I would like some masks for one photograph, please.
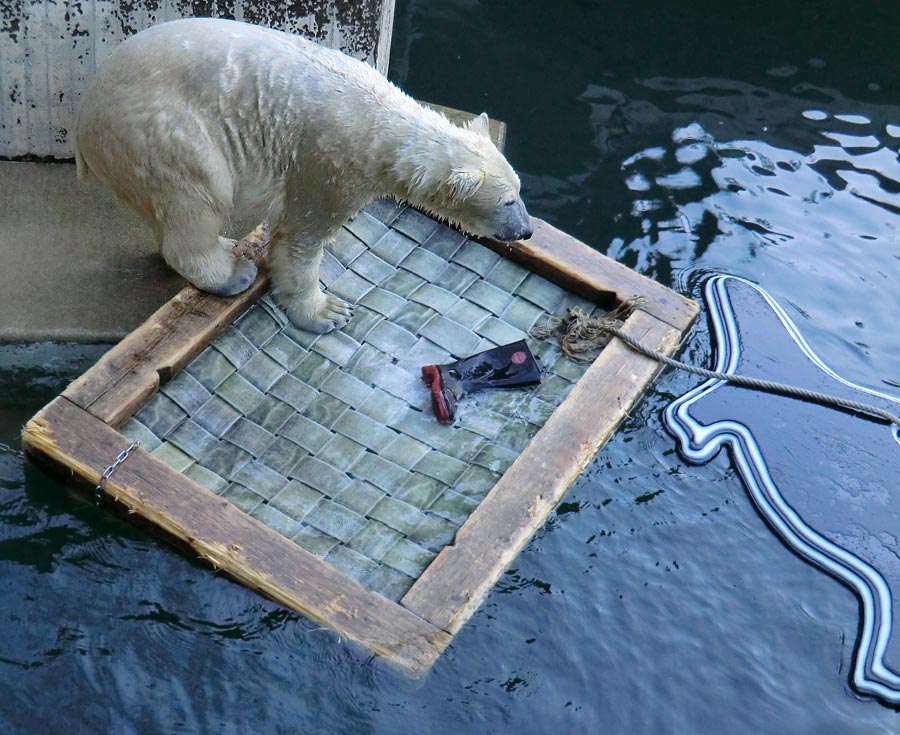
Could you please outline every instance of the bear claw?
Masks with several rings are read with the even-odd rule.
[[[299,328],[318,333],[326,333],[344,327],[354,315],[352,306],[338,297],[320,292],[316,295],[311,306],[308,300],[296,301],[276,297],[292,323]]]

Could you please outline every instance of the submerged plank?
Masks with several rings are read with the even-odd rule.
[[[614,340],[594,362],[561,405],[459,530],[452,545],[445,547],[401,600],[402,605],[436,626],[454,634],[473,613],[507,566],[537,529],[598,450],[609,438],[661,368],[659,363],[637,354],[619,340]],[[657,350],[669,354],[676,350],[682,333],[647,313],[638,311],[629,318],[624,327],[627,333]]]
[[[462,127],[476,116],[476,115],[434,103],[419,101],[424,105],[433,109],[443,114],[454,123]],[[491,118],[489,121],[489,134],[496,147],[502,152],[504,150],[507,136],[507,127],[506,123]]]
[[[392,601],[364,589],[360,584],[142,450],[136,447],[112,475],[105,488],[108,496],[179,542],[186,544],[219,570],[263,594],[326,625],[412,671],[428,668],[448,644],[450,636]],[[103,471],[131,442],[100,420],[62,396],[53,401],[27,424],[22,438],[29,456],[66,469],[91,485],[97,484]]]

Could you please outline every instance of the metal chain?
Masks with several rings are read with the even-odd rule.
[[[104,491],[105,493],[106,484],[114,472],[128,457],[131,451],[140,445],[140,441],[134,441],[125,449],[120,452],[112,464],[107,467],[103,473],[95,489],[95,500],[97,505],[100,505]]]

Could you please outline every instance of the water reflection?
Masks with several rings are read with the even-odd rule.
[[[737,389],[717,381],[710,381],[673,401],[665,410],[666,425],[678,440],[679,449],[691,462],[706,463],[726,445],[754,502],[778,536],[798,554],[855,590],[863,608],[852,676],[856,689],[895,705],[900,704],[900,678],[892,666],[898,637],[892,629],[900,567],[896,553],[898,518],[893,512],[898,464],[898,428],[879,421],[863,420],[852,413],[772,395]],[[716,370],[774,379],[875,404],[895,414],[900,400],[883,393],[861,391],[834,373],[811,351],[784,310],[763,291],[749,282],[719,275],[706,283],[704,294],[716,337]]]
[[[612,222],[603,238],[590,239],[610,256],[656,279],[697,296],[698,273],[723,272],[758,280],[777,298],[790,302],[806,324],[807,335],[828,361],[872,386],[900,375],[900,355],[894,347],[892,317],[900,308],[900,293],[893,285],[900,275],[897,215],[900,211],[900,162],[897,154],[899,129],[896,108],[846,101],[838,93],[799,84],[789,95],[731,80],[653,77],[630,84],[627,93],[592,83],[579,98],[589,107],[599,159],[586,178],[606,192],[603,208]],[[627,149],[642,138],[652,140],[652,146]]]

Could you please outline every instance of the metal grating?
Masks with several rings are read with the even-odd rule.
[[[356,304],[354,319],[341,331],[319,336],[291,326],[268,294],[250,308],[119,430],[160,459],[373,590],[397,601],[447,543],[580,377],[586,366],[562,357],[554,343],[528,340],[546,369],[543,384],[532,389],[483,393],[463,398],[453,427],[440,426],[431,413],[429,392],[421,379],[421,365],[445,362],[522,338],[543,316],[577,305],[589,312],[594,306],[415,210],[384,200],[372,204],[347,225],[325,254],[321,281],[330,291]]]

